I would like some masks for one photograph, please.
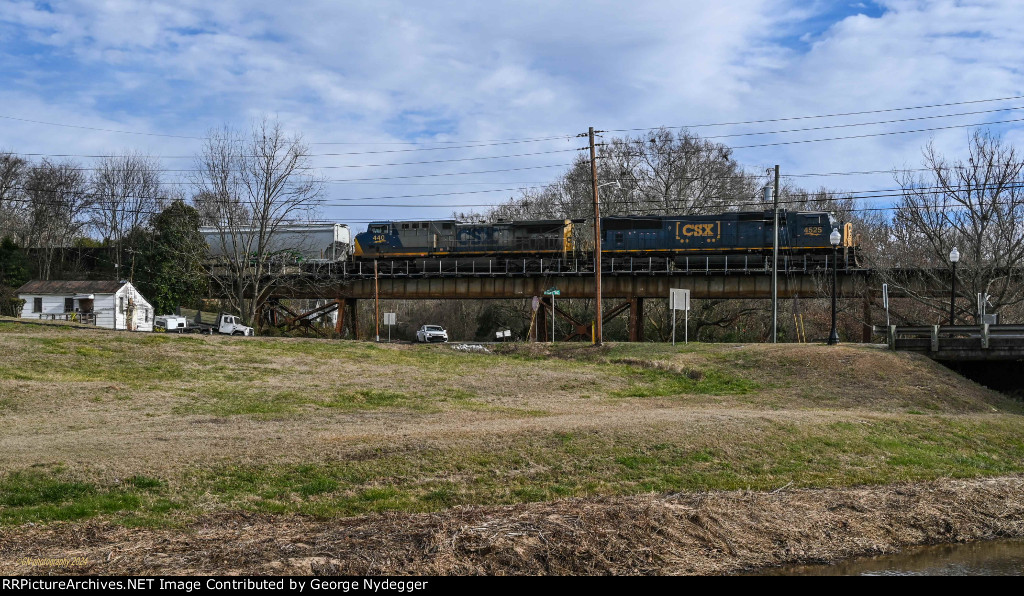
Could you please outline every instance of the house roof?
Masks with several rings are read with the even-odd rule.
[[[67,295],[88,294],[114,294],[123,286],[125,282],[109,280],[33,280],[18,288],[17,294],[26,294]]]

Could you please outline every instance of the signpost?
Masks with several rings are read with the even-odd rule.
[[[888,284],[884,282],[882,286],[883,298],[883,305],[886,312],[886,329],[889,329],[890,325],[889,297],[888,288]]]
[[[676,315],[676,310],[684,310],[684,340],[688,345],[688,312],[690,309],[690,289],[670,289],[670,308],[672,312],[672,345],[675,345]]]
[[[388,343],[392,342],[391,341],[391,327],[397,323],[396,313],[384,313],[384,322],[388,327]]]
[[[554,343],[555,341],[555,321],[556,317],[555,304],[555,296],[560,295],[560,291],[555,286],[549,289],[544,291],[544,294],[551,296],[551,319],[552,329],[551,342]]]

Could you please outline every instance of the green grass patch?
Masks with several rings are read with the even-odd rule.
[[[328,407],[357,410],[387,408],[398,408],[423,409],[427,408],[426,398],[422,395],[417,393],[409,393],[386,390],[364,389],[362,390],[344,390],[337,393],[324,404]]]
[[[733,395],[750,393],[759,387],[758,383],[713,369],[701,369],[693,368],[679,371],[644,368],[632,365],[623,365],[622,372],[630,384],[627,388],[610,392],[613,397],[665,397],[691,394],[708,395]]]
[[[163,515],[178,507],[172,500],[156,497],[164,483],[158,480],[137,475],[116,486],[104,486],[63,477],[59,471],[27,470],[10,473],[0,479],[0,524],[15,525],[30,522],[71,521],[95,516],[137,512],[146,515]]]

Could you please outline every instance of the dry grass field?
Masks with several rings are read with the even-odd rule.
[[[215,515],[305,516],[318,521],[386,512],[410,514],[444,511],[461,506],[504,506],[555,501],[739,490],[812,489],[1024,474],[1024,418],[1020,405],[920,357],[862,345],[689,345],[621,344],[595,348],[579,344],[495,346],[490,353],[460,352],[447,345],[413,346],[315,340],[139,334],[0,321],[0,528],[65,521],[169,531]]]

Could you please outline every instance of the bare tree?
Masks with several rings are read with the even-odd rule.
[[[298,136],[287,136],[278,122],[264,119],[255,124],[247,138],[227,128],[212,131],[196,163],[197,173],[193,181],[196,189],[195,204],[215,241],[214,252],[222,256],[222,261],[212,270],[212,283],[246,322],[254,321],[269,291],[279,279],[281,268],[275,266],[276,247],[273,241],[282,225],[310,216],[322,191],[322,182],[309,174],[310,164],[308,148]]]
[[[932,290],[950,285],[949,253],[956,246],[962,256],[956,270],[958,297],[968,299],[958,301],[956,315],[960,320],[974,314],[976,293],[990,293],[995,311],[1024,303],[1024,170],[1024,160],[1012,146],[1007,146],[997,137],[985,132],[976,132],[969,138],[967,160],[950,160],[938,153],[932,143],[924,149],[924,164],[928,170],[927,175],[896,174],[902,189],[902,196],[892,224],[892,243],[902,249],[892,251],[886,265],[920,270],[920,278],[908,281],[896,280],[921,303],[943,313],[948,312],[949,298]]]
[[[760,188],[757,177],[746,173],[732,157],[732,150],[725,145],[704,139],[684,129],[675,132],[662,128],[639,137],[610,140],[602,152],[604,178],[621,182],[618,196],[613,196],[607,210],[608,214],[703,214],[745,209]]]
[[[7,236],[19,242],[23,227],[23,221],[21,216],[24,212],[23,183],[28,164],[26,160],[10,152],[0,152],[0,240]]]
[[[159,213],[164,205],[161,196],[160,166],[157,161],[149,157],[134,153],[129,153],[122,156],[109,156],[100,160],[90,180],[90,189],[94,205],[92,223],[97,232],[112,245],[115,262],[121,266],[124,262],[123,255],[125,238],[133,229],[145,227],[153,214]]]
[[[87,212],[91,204],[86,188],[86,178],[80,166],[72,161],[54,162],[45,158],[41,163],[30,168],[25,177],[25,195],[27,202],[25,246],[36,250],[39,276],[43,279],[50,279],[56,259],[64,255],[63,249],[71,246],[87,224]]]

